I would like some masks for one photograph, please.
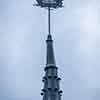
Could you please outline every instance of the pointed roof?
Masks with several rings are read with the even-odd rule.
[[[46,42],[47,44],[47,52],[46,65],[48,66],[52,65],[55,66],[56,65],[54,53],[53,48],[53,42],[51,34],[48,34]]]

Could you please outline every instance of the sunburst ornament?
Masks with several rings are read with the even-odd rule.
[[[61,2],[64,0],[36,0],[38,4],[38,6],[42,7],[46,7],[49,8],[47,7],[52,8],[56,8],[54,9],[61,7],[62,7],[63,3]]]

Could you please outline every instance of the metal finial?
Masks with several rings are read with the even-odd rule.
[[[51,34],[51,13],[50,15],[51,11],[50,13],[50,7],[48,7],[48,32],[50,36]]]
[[[63,2],[62,1],[64,0],[36,0],[37,2],[36,6],[39,6],[43,8],[47,8],[48,10],[48,32],[50,36],[51,34],[51,15],[50,17],[51,13],[51,9],[55,9],[63,7],[62,4],[63,6]]]

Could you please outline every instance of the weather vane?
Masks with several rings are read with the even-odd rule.
[[[64,0],[36,0],[37,2],[38,3],[34,6],[39,6],[43,8],[47,8],[48,10],[48,32],[50,36],[51,32],[51,22],[50,24],[51,20],[50,22],[51,18],[50,19],[51,12],[49,12],[53,9],[55,9],[63,7],[63,2],[62,1]]]

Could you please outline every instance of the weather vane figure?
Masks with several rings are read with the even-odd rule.
[[[37,2],[36,6],[39,6],[43,8],[47,8],[48,10],[48,33],[51,34],[51,26],[50,22],[51,18],[50,20],[50,15],[51,11],[50,13],[51,9],[55,9],[63,7],[63,2],[62,1],[64,0],[36,0]]]

